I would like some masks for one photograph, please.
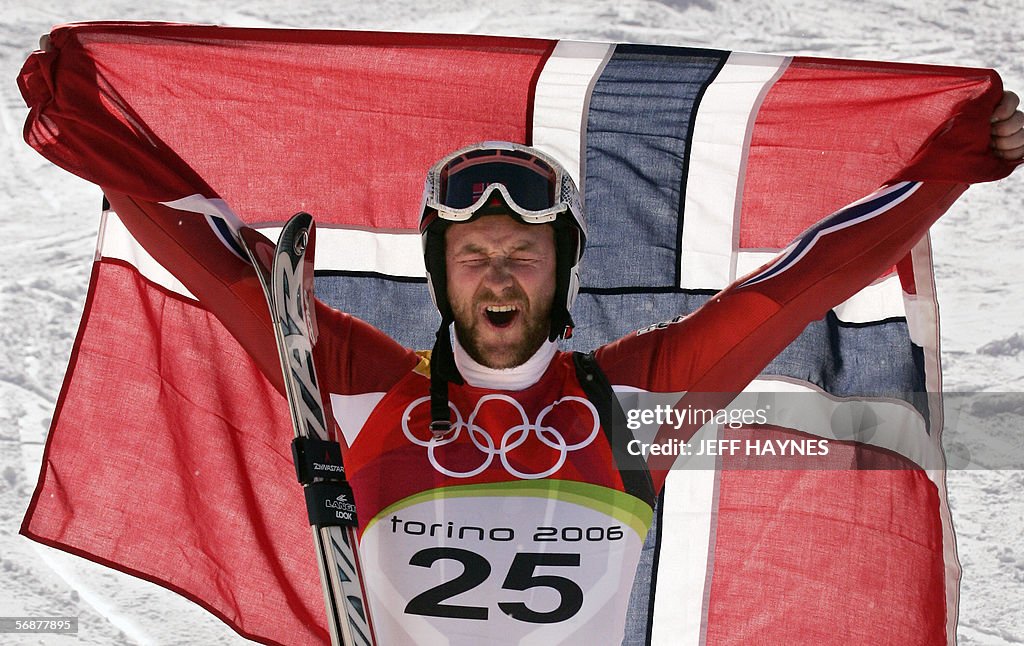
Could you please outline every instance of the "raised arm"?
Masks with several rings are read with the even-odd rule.
[[[228,225],[200,213],[178,210],[167,205],[140,200],[108,189],[107,195],[115,212],[134,237],[162,266],[174,268],[175,276],[203,306],[234,336],[256,363],[262,373],[279,391],[283,392],[281,369],[267,305],[254,271],[239,249],[232,248],[230,234],[218,234],[218,229]],[[315,349],[318,373],[325,388],[336,394],[353,394],[387,388],[417,363],[416,355],[368,324],[317,302],[319,339]]]
[[[602,348],[596,356],[613,384],[629,386],[652,392],[686,392],[686,405],[701,408],[720,408],[728,404],[775,356],[800,334],[808,323],[822,317],[830,308],[845,300],[903,258],[929,227],[966,188],[963,184],[904,182],[885,187],[867,198],[842,209],[804,232],[771,262],[720,292],[693,314],[638,331]],[[659,487],[674,458],[653,455],[649,463]],[[682,427],[678,438],[686,440],[699,429]],[[663,442],[669,437],[660,435],[656,441]]]

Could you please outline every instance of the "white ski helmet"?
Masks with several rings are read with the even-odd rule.
[[[555,228],[556,252],[556,286],[549,339],[570,336],[573,323],[569,312],[579,290],[579,263],[585,245],[586,229],[579,192],[569,173],[552,157],[534,148],[509,142],[484,142],[457,150],[435,163],[427,173],[419,229],[422,239],[430,294],[443,319],[453,317],[447,298],[444,247],[444,232],[449,224],[470,221],[480,216],[497,213],[506,214],[525,224],[550,224]]]
[[[556,258],[556,282],[549,339],[571,336],[573,325],[570,310],[579,290],[579,264],[586,241],[586,228],[579,191],[569,173],[552,157],[534,148],[515,143],[490,141],[459,149],[436,162],[427,173],[419,227],[422,239],[429,292],[442,317],[431,359],[432,431],[439,437],[450,431],[447,391],[447,382],[464,383],[454,363],[449,333],[454,317],[448,298],[444,240],[447,227],[454,223],[467,222],[484,215],[505,214],[525,224],[551,224],[555,232]]]

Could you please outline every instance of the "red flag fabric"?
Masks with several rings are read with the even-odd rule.
[[[170,587],[204,605],[244,635],[266,643],[322,643],[327,637],[316,569],[288,447],[290,434],[262,292],[231,236],[243,222],[269,231],[297,209],[315,213],[320,228],[318,292],[327,303],[357,314],[409,347],[428,347],[437,319],[426,298],[416,225],[424,170],[445,152],[480,140],[508,140],[533,144],[558,156],[575,174],[585,193],[592,228],[577,344],[590,347],[690,309],[749,270],[820,218],[894,180],[973,183],[998,179],[1012,169],[988,153],[987,117],[1002,91],[992,70],[764,56],[716,51],[528,39],[383,33],[257,30],[158,24],[93,23],[55,28],[47,51],[31,55],[18,81],[31,110],[25,139],[47,159],[102,186],[114,209],[105,218],[88,303],[49,437],[40,479],[23,531],[26,535]],[[914,455],[898,454],[899,469],[867,472],[722,470],[689,482],[669,480],[659,522],[658,551],[641,638],[657,643],[748,643],[752,640],[868,643],[883,624],[895,643],[943,644],[955,635],[956,566],[941,476],[913,468]],[[927,246],[920,244],[895,273],[837,307],[819,330],[798,340],[765,374],[829,396],[889,397],[938,383],[934,311]],[[927,405],[907,418],[922,451],[937,447],[941,419]],[[851,345],[856,353],[885,353],[886,362],[863,359],[856,374],[830,370]],[[382,357],[346,381],[372,380],[393,358]],[[813,338],[831,333],[849,340],[845,345]]]

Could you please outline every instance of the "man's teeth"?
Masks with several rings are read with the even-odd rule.
[[[485,311],[498,313],[499,312],[509,312],[516,311],[517,307],[513,305],[505,305],[503,306],[487,306]]]

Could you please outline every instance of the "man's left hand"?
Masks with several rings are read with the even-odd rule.
[[[1020,103],[1019,97],[1015,93],[1006,91],[993,113],[991,119],[991,147],[996,155],[1006,160],[1013,161],[1024,159],[1024,113],[1017,109]]]

